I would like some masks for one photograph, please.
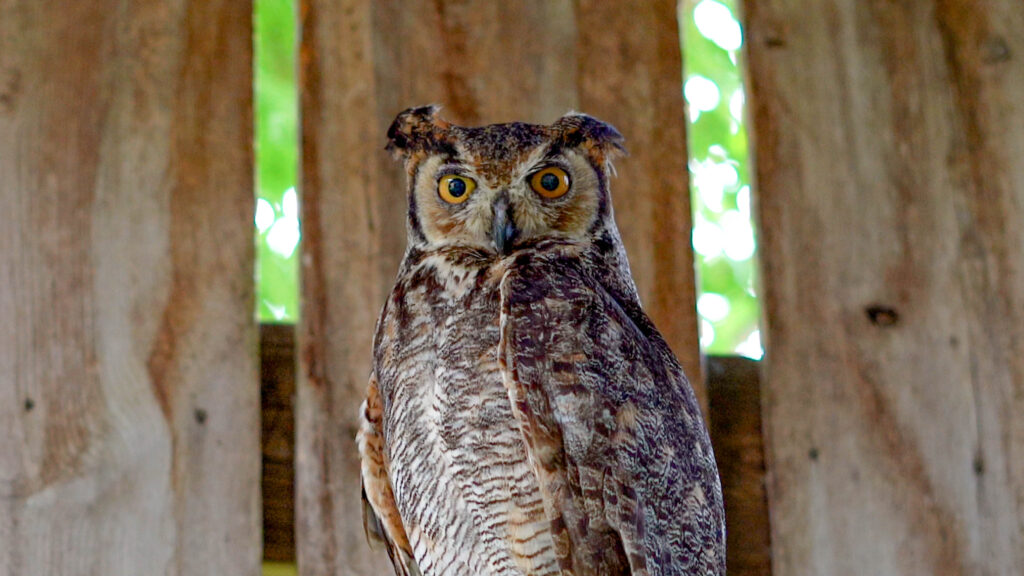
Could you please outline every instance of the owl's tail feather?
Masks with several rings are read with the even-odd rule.
[[[375,543],[387,543],[387,538],[382,524],[372,507],[366,493],[365,483],[361,483],[362,487],[363,522],[364,532],[368,542],[371,546]]]

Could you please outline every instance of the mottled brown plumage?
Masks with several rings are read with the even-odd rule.
[[[693,393],[674,355],[642,310],[612,214],[608,185],[611,158],[622,150],[621,137],[611,126],[585,115],[570,114],[548,126],[513,123],[474,128],[451,125],[438,117],[436,107],[423,107],[400,113],[388,133],[390,150],[404,160],[409,178],[408,247],[394,288],[382,311],[374,344],[374,364],[359,434],[367,533],[384,542],[399,575],[724,575],[724,519],[720,486],[710,443]]]

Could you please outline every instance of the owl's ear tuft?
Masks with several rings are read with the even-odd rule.
[[[552,125],[553,131],[560,136],[563,146],[583,148],[593,157],[602,162],[626,154],[623,137],[614,126],[586,114],[571,112],[561,118]]]
[[[386,148],[396,158],[407,158],[418,152],[449,152],[452,148],[449,132],[450,123],[438,116],[440,108],[437,104],[410,108],[398,114],[387,131],[388,143]]]

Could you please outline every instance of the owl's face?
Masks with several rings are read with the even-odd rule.
[[[607,184],[610,156],[622,150],[622,137],[613,127],[588,116],[571,113],[549,126],[514,123],[471,128],[452,125],[439,118],[435,107],[409,109],[398,116],[388,132],[390,149],[404,157],[409,178],[409,223],[411,240],[424,250],[456,246],[502,255],[544,239],[561,239],[583,243],[595,239],[611,215]]]

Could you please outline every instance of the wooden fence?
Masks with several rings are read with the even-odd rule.
[[[755,366],[732,359],[699,364],[694,303],[678,35],[674,1],[526,0],[522,2],[304,0],[301,11],[303,318],[294,347],[288,331],[264,329],[264,508],[272,526],[288,525],[290,461],[295,460],[295,531],[266,530],[281,555],[296,547],[302,576],[386,573],[383,555],[366,547],[361,524],[353,422],[367,374],[373,321],[394,275],[405,239],[401,171],[383,151],[383,132],[395,112],[409,105],[439,101],[453,121],[550,121],[573,107],[609,120],[627,136],[632,155],[619,163],[617,215],[646,306],[701,389],[722,469],[730,526],[730,574],[921,575],[1024,574],[1024,161],[1024,12],[1015,0],[748,0],[746,8],[768,356],[759,381]],[[259,339],[253,316],[251,3],[220,0],[0,0],[0,576],[257,574],[261,557]],[[297,362],[294,453],[287,425],[292,368]]]

